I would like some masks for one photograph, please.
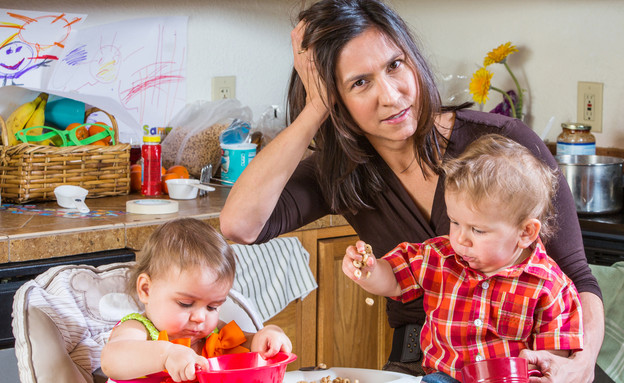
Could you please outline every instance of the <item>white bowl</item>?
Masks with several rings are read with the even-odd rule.
[[[209,186],[204,185],[200,184],[200,180],[194,179],[170,179],[166,181],[169,197],[173,199],[193,199],[197,197],[198,191],[200,189],[210,191],[214,191],[215,189]]]

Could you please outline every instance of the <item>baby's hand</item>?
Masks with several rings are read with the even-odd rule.
[[[290,353],[292,350],[292,344],[290,340],[286,335],[282,329],[274,325],[267,325],[256,333],[253,337],[251,345],[251,352],[259,352],[262,357],[266,359],[274,356],[281,351]]]
[[[205,358],[195,353],[194,349],[184,346],[175,344],[171,344],[171,346],[168,350],[165,362],[165,368],[174,382],[180,382],[194,380],[196,379],[196,366],[203,368],[208,369],[208,362]]]
[[[374,269],[376,262],[371,246],[362,241],[357,241],[355,246],[349,246],[346,250],[345,255],[343,259],[342,270],[348,277],[356,282],[363,278],[367,279]]]

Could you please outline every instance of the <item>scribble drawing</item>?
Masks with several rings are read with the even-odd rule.
[[[177,98],[184,86],[186,80],[185,75],[185,42],[178,41],[178,33],[160,24],[157,29],[158,37],[156,41],[155,49],[150,51],[150,55],[144,58],[145,62],[150,63],[136,68],[120,85],[119,92],[119,98],[122,104],[129,110],[134,110],[138,115],[138,122],[143,123],[146,119],[146,113],[157,111],[158,115],[164,123],[169,120],[176,109]]]
[[[3,86],[8,85],[19,85],[16,80],[38,68],[45,67],[54,60],[58,60],[58,56],[46,53],[53,48],[62,48],[71,31],[72,25],[77,23],[83,19],[76,16],[69,21],[64,13],[34,17],[8,11],[0,19],[0,28],[6,28],[9,32],[7,38],[0,43],[0,77]],[[16,21],[4,21],[8,17]]]

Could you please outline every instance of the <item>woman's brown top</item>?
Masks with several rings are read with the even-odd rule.
[[[381,257],[402,242],[422,242],[429,238],[448,234],[449,226],[444,197],[443,177],[439,177],[430,219],[424,217],[396,176],[378,155],[372,159],[382,170],[388,188],[374,201],[374,209],[363,209],[354,214],[343,214],[362,240],[371,245],[377,257]],[[292,231],[328,214],[334,214],[323,197],[315,175],[314,154],[301,162],[286,186],[273,213],[257,239],[258,243],[267,241],[283,233]],[[584,250],[580,228],[572,195],[564,178],[560,175],[558,192],[554,202],[557,212],[558,230],[546,245],[548,253],[574,282],[579,292],[591,292],[601,297],[600,289],[588,265]],[[556,161],[542,140],[521,121],[499,115],[469,110],[458,110],[445,157],[457,157],[471,141],[484,134],[497,133],[508,137],[524,145],[553,168],[557,167]],[[421,298],[406,304],[391,300],[386,301],[390,327],[396,327],[410,323],[424,323],[424,315]]]

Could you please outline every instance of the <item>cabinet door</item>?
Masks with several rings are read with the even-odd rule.
[[[369,294],[342,273],[342,260],[347,246],[354,244],[359,239],[355,236],[318,240],[318,283],[317,328],[317,363],[324,363],[329,367],[343,367],[381,369],[385,363],[390,351],[392,331],[388,325],[385,309],[385,298]],[[370,298],[375,302],[371,305],[366,304],[366,298]]]

